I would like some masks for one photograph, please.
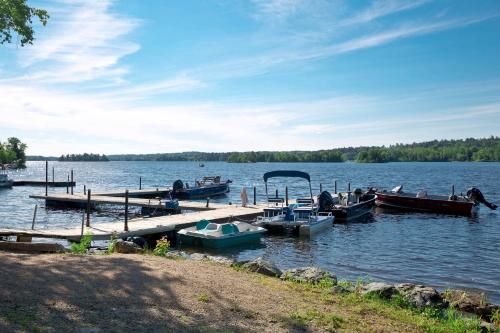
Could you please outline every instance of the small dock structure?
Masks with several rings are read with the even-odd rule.
[[[77,182],[73,181],[50,181],[46,182],[45,180],[14,180],[13,185],[14,186],[27,186],[44,187],[46,186],[51,187],[75,187]]]

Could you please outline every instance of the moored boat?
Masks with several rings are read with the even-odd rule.
[[[319,212],[318,206],[314,201],[309,174],[300,171],[282,170],[269,172],[264,174],[265,189],[268,203],[268,207],[264,208],[264,214],[253,224],[275,231],[283,231],[290,230],[301,236],[309,237],[333,225],[334,216],[328,212]],[[291,177],[302,178],[308,181],[309,185],[310,198],[298,198],[295,203],[284,207],[284,198],[270,198],[268,192],[268,179],[275,177]]]
[[[176,180],[173,185],[171,196],[178,199],[199,199],[223,195],[230,191],[229,185],[233,182],[231,180],[221,181],[220,176],[212,176],[208,177],[204,177],[201,181],[195,181],[195,187],[190,187],[188,183],[184,184],[181,180]]]
[[[365,192],[358,188],[351,192],[341,192],[332,196],[328,191],[324,191],[318,196],[319,212],[330,212],[335,218],[335,222],[343,222],[353,220],[370,213],[375,204],[376,196],[373,192],[369,191]]]
[[[196,226],[180,230],[177,234],[182,245],[200,246],[207,248],[222,248],[241,245],[246,243],[259,241],[262,235],[267,231],[263,228],[239,221],[228,223],[219,224],[210,222],[206,220],[200,220]]]
[[[450,195],[430,195],[425,191],[421,191],[417,193],[411,193],[403,192],[403,186],[399,186],[390,191],[377,191],[376,194],[377,197],[375,202],[377,206],[436,213],[454,215],[468,216],[478,212],[480,203],[484,204],[494,211],[497,207],[495,204],[489,203],[484,197],[480,190],[474,187],[469,189],[465,195],[456,195],[453,193]]]
[[[12,187],[14,182],[13,180],[9,178],[7,174],[0,174],[0,188],[10,188]]]

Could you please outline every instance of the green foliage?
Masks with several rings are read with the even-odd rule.
[[[25,151],[27,147],[26,143],[22,143],[19,139],[15,137],[11,137],[4,143],[0,142],[0,164],[14,164],[18,168],[25,168],[26,158]]]
[[[34,39],[33,18],[35,17],[45,26],[49,18],[49,16],[46,10],[30,7],[27,4],[26,0],[0,0],[0,44],[11,43],[13,34],[17,34],[20,38],[20,45],[24,46],[27,44],[32,44]]]
[[[86,253],[86,252],[91,245],[92,239],[92,234],[88,232],[81,238],[80,243],[72,243],[70,248],[71,252],[77,254],[81,254]]]
[[[157,242],[155,249],[153,250],[153,254],[159,256],[163,256],[168,252],[170,247],[170,243],[167,238],[166,236],[165,236],[160,239]]]
[[[206,303],[210,301],[210,300],[209,296],[205,293],[201,293],[198,297],[198,300],[201,302]]]
[[[107,156],[106,155],[92,154],[85,153],[83,154],[75,154],[61,155],[58,160],[58,161],[63,162],[73,162],[79,161],[100,162],[108,162],[109,160]]]
[[[114,252],[115,245],[117,241],[117,237],[115,232],[113,232],[110,239],[107,249],[107,253],[110,254]]]
[[[338,315],[333,313],[324,313],[314,310],[309,310],[305,312],[293,312],[290,314],[290,318],[293,322],[295,326],[299,326],[306,327],[309,323],[314,322],[318,325],[321,326],[330,332],[335,332],[341,325],[344,321],[344,319]]]

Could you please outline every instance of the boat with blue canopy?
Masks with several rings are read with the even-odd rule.
[[[318,206],[314,201],[310,178],[310,174],[301,171],[287,170],[278,170],[265,173],[263,177],[265,183],[265,187],[267,202],[267,206],[264,210],[263,216],[259,217],[254,224],[265,228],[269,230],[280,231],[291,230],[301,236],[311,236],[333,225],[334,216],[329,212],[320,212]],[[294,203],[285,206],[285,199],[277,197],[270,197],[268,191],[268,180],[277,177],[302,178],[308,181],[310,198],[297,198]]]
[[[223,248],[240,245],[252,242],[258,242],[262,236],[266,231],[264,228],[252,225],[244,222],[238,221],[230,223],[225,223],[219,224],[211,222],[207,220],[201,220],[195,226],[179,230],[177,234],[182,245],[197,246],[207,248]]]

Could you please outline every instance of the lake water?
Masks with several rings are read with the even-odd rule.
[[[266,236],[259,247],[232,250],[224,254],[241,260],[261,256],[277,263],[280,268],[316,265],[335,272],[339,277],[354,280],[362,276],[374,281],[401,282],[416,282],[444,289],[448,287],[474,289],[486,292],[492,302],[500,304],[500,214],[483,206],[477,217],[460,217],[429,214],[403,213],[376,209],[372,215],[358,223],[336,224],[322,234],[310,240],[281,236]],[[333,190],[333,181],[338,180],[339,191],[347,188],[347,182],[351,182],[351,188],[373,186],[389,188],[402,184],[409,191],[427,190],[430,194],[449,193],[453,183],[459,193],[471,186],[479,187],[489,201],[500,204],[500,163],[391,163],[385,164],[327,163],[323,164],[307,163],[288,164],[283,163],[232,164],[220,162],[204,162],[205,168],[200,168],[197,162],[149,162],[65,163],[51,162],[50,166],[55,168],[56,180],[65,180],[70,170],[74,170],[77,185],[75,192],[83,192],[83,184],[94,191],[138,188],[139,176],[143,178],[143,187],[170,186],[176,178],[191,183],[205,175],[221,175],[223,179],[233,179],[232,192],[218,201],[238,203],[241,187],[246,186],[251,194],[251,186],[257,186],[258,200],[264,201],[263,172],[279,169],[296,169],[310,173],[314,191],[317,195],[321,182],[325,190]],[[0,190],[0,227],[30,228],[35,203],[39,203],[36,228],[67,227],[81,224],[82,211],[45,209],[44,203],[28,198],[29,194],[42,194],[46,190],[42,187],[15,187],[10,190]],[[306,181],[278,179],[270,185],[274,194],[275,185],[281,193],[288,185],[291,199],[308,193]],[[45,162],[28,162],[28,169],[10,172],[13,179],[45,179]],[[122,219],[116,207],[92,213],[92,223]],[[49,188],[49,192],[66,192],[66,188],[54,189]]]

